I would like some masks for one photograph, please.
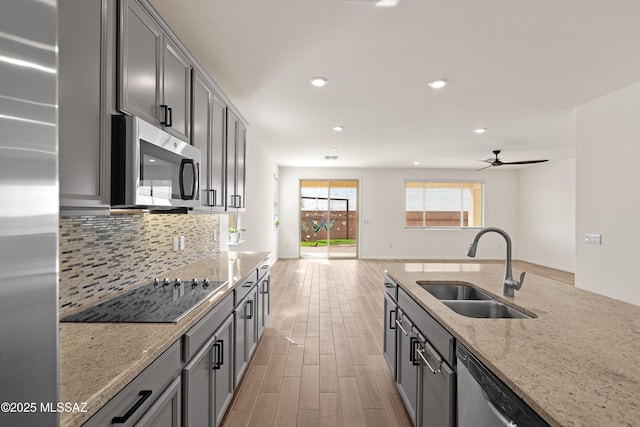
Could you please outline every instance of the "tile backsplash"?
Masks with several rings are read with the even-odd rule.
[[[219,234],[219,215],[152,214],[136,212],[106,216],[81,216],[60,218],[59,240],[60,248],[60,273],[59,300],[61,316],[77,310],[79,306],[91,304],[111,293],[118,292],[134,285],[159,277],[178,266],[215,254],[219,248],[213,236]],[[185,250],[173,251],[173,237],[185,236]]]

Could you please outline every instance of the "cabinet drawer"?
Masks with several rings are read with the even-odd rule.
[[[256,269],[238,285],[234,290],[235,299],[234,302],[234,306],[236,305],[245,298],[252,288],[254,286],[258,283],[258,274]]]
[[[183,349],[182,356],[185,362],[189,361],[208,340],[214,333],[217,329],[232,312],[234,307],[233,300],[233,295],[229,294],[213,309],[186,333],[182,337],[182,344]]]
[[[384,283],[385,293],[392,297],[394,301],[397,301],[398,296],[397,293],[398,286],[397,285],[387,274],[385,274],[384,279]]]
[[[268,264],[263,264],[265,265],[260,266],[257,271],[258,276],[258,280],[259,280],[268,272],[270,267]]]
[[[179,375],[181,366],[180,359],[180,341],[177,341],[157,359],[122,390],[85,424],[86,427],[119,425],[125,427],[134,425],[149,409],[159,398],[167,388]],[[115,417],[121,418],[114,422]]]
[[[420,306],[401,288],[398,288],[398,305],[407,315],[415,325],[428,340],[431,344],[451,366],[455,366],[455,338]]]

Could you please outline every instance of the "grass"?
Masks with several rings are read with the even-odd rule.
[[[315,241],[301,241],[301,247],[313,247],[318,246],[320,247],[327,246],[327,240],[319,240]],[[329,241],[330,245],[351,244],[355,244],[357,240],[353,239],[332,239]]]

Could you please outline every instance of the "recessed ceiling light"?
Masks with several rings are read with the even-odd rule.
[[[487,129],[485,128],[477,128],[473,130],[475,133],[480,134],[485,133]]]
[[[414,160],[413,165],[420,165],[420,162],[419,161],[415,161]]]
[[[338,126],[333,126],[332,129],[337,132],[339,132],[343,130],[344,128],[343,126],[337,125]]]
[[[442,88],[448,84],[448,81],[445,79],[437,79],[439,80],[434,80],[429,82],[428,85],[433,88],[435,89],[439,89]]]
[[[328,81],[329,80],[323,77],[314,77],[310,79],[311,84],[316,87],[322,87],[326,85]]]

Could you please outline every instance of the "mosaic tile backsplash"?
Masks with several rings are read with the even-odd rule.
[[[178,266],[215,254],[218,250],[218,240],[214,241],[214,235],[219,233],[219,215],[210,215],[128,213],[111,215],[106,217],[92,216],[60,217],[60,275],[59,298],[61,317],[77,310],[79,306],[90,305],[112,293],[117,293],[139,283],[149,281]],[[185,236],[185,250],[173,252],[173,237]]]

